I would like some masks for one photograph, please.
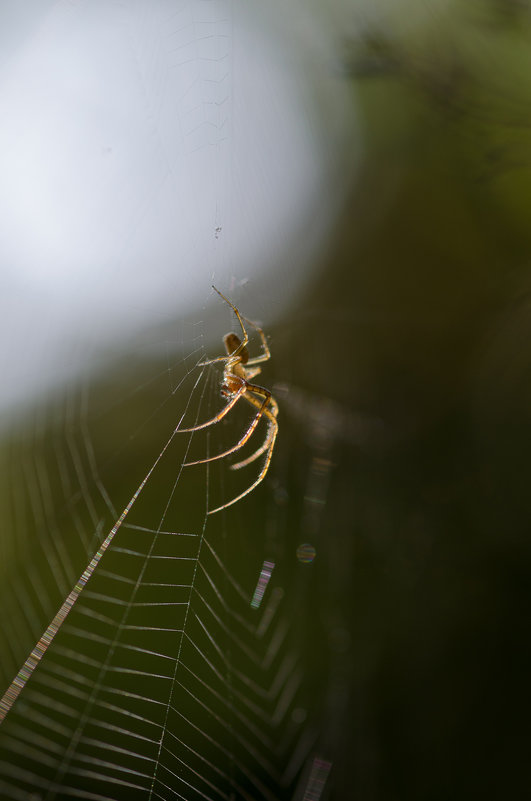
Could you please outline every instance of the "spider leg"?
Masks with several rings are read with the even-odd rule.
[[[273,430],[273,426],[270,425],[266,438],[263,444],[251,455],[245,459],[237,463],[230,465],[230,470],[236,470],[246,466],[250,464],[261,456],[265,452],[267,451],[270,445]]]
[[[243,338],[241,342],[234,352],[230,354],[228,358],[233,358],[238,356],[244,350],[248,343],[249,338],[243,322],[242,316],[236,306],[227,298],[213,285],[212,287],[233,310],[237,318],[242,331]],[[221,357],[222,359],[226,359],[228,357]]]
[[[267,473],[272,456],[276,437],[278,432],[278,423],[273,416],[274,423],[268,451],[266,459],[258,477],[253,484],[242,493],[221,506],[209,511],[208,514],[213,514],[222,510],[234,504],[243,498],[255,489],[261,482]]]
[[[197,364],[198,368],[199,367],[207,366],[214,363],[222,361],[227,361],[230,357],[231,359],[232,353],[231,356],[223,356],[212,359]]]
[[[234,406],[243,395],[246,390],[246,384],[243,380],[240,388],[236,392],[224,408],[213,418],[202,424],[192,427],[184,429],[176,429],[181,433],[194,432],[208,427],[220,421]]]
[[[276,426],[278,426],[276,419],[278,412],[278,404],[271,396],[270,401],[270,409],[267,408],[263,409],[263,413],[267,416],[270,422],[269,423],[267,435],[264,442],[255,452],[245,459],[240,462],[230,465],[230,470],[236,470],[246,466],[254,461],[261,456],[264,452],[268,450],[273,431]],[[246,395],[245,399],[250,402],[258,408],[260,408],[258,400]]]
[[[213,284],[212,287],[233,310],[237,318],[243,334],[243,339],[233,352],[227,355],[204,361],[198,364],[199,367],[207,366],[214,363],[231,359],[237,358],[247,345],[248,343],[248,334],[243,323],[243,319],[239,311],[230,300],[223,295]]]
[[[257,331],[261,339],[262,347],[264,352],[262,355],[249,359],[246,364],[248,365],[257,364],[266,361],[270,358],[270,352],[264,332],[261,328],[251,321],[244,317],[245,322]]]
[[[261,368],[259,367],[255,367],[249,370],[246,366],[245,369],[246,379],[248,380],[255,377],[261,372]],[[247,364],[249,363],[248,361]]]
[[[184,466],[190,466],[209,462],[223,458],[241,449],[251,437],[264,413],[268,416],[273,417],[270,412],[266,409],[267,404],[271,402],[271,394],[266,390],[259,388],[265,396],[263,402],[259,404],[258,400],[249,396],[244,392],[242,396],[259,409],[257,413],[243,436],[236,445],[225,451],[217,454],[211,457],[182,464]]]

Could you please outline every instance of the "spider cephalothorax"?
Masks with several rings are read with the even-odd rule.
[[[264,333],[260,327],[243,317],[238,310],[220,291],[213,287],[233,310],[242,329],[243,339],[234,333],[229,333],[224,336],[224,342],[227,355],[203,362],[199,366],[205,366],[217,362],[225,361],[221,389],[222,396],[229,399],[225,407],[212,419],[202,424],[181,431],[191,432],[206,428],[218,422],[243,398],[258,410],[255,416],[239,442],[228,450],[209,458],[187,463],[185,466],[204,463],[225,457],[237,451],[247,443],[263,415],[269,422],[266,438],[262,445],[247,458],[230,466],[234,471],[248,465],[266,453],[265,462],[255,482],[242,493],[216,509],[210,510],[209,514],[217,512],[235,503],[252,491],[264,478],[269,467],[278,430],[277,416],[278,406],[270,391],[249,381],[261,372],[261,368],[256,365],[269,359],[270,353]],[[257,331],[261,339],[263,354],[250,359],[247,348],[248,336],[243,320]]]

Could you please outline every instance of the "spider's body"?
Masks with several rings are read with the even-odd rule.
[[[250,456],[238,463],[231,465],[231,469],[239,469],[248,465],[265,453],[266,457],[261,471],[255,482],[242,493],[230,501],[215,509],[209,511],[210,515],[235,503],[252,491],[265,477],[270,463],[278,429],[277,415],[278,405],[268,390],[249,381],[261,372],[261,368],[256,365],[270,358],[270,353],[264,333],[257,325],[242,317],[237,308],[217,289],[213,287],[218,294],[230,305],[236,315],[242,330],[243,340],[234,333],[229,333],[224,336],[224,342],[227,355],[201,363],[200,367],[221,361],[225,361],[221,390],[222,396],[229,399],[225,407],[212,419],[195,427],[181,430],[191,432],[205,428],[219,422],[242,397],[258,410],[247,430],[237,444],[228,450],[209,458],[187,463],[186,466],[214,461],[236,452],[246,444],[255,430],[263,415],[269,422],[267,434],[264,443]],[[262,342],[263,354],[250,359],[247,348],[248,335],[244,325],[244,320],[258,332]]]
[[[248,371],[244,365],[249,361],[249,355],[246,346],[240,351],[236,361],[230,365],[230,356],[236,352],[241,345],[241,339],[234,333],[230,333],[224,336],[224,342],[228,357],[226,365],[223,372],[223,382],[221,388],[221,394],[226,397],[229,397],[241,387],[241,382],[247,380],[248,376]]]

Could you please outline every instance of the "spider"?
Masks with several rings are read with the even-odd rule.
[[[261,328],[241,315],[237,307],[214,286],[212,287],[233,310],[237,318],[243,334],[242,340],[236,333],[227,333],[223,339],[227,355],[202,362],[198,366],[205,366],[219,362],[225,362],[221,387],[221,395],[229,400],[223,409],[213,418],[197,426],[179,430],[183,432],[193,432],[204,429],[221,421],[242,398],[258,410],[243,436],[233,447],[212,457],[186,463],[182,466],[190,466],[209,462],[226,457],[240,450],[250,439],[263,415],[268,419],[268,428],[265,440],[256,451],[243,460],[231,465],[232,471],[245,467],[266,453],[265,462],[257,478],[245,491],[226,503],[208,512],[213,514],[234,504],[253,491],[264,478],[268,470],[271,459],[278,430],[277,414],[278,406],[270,391],[250,381],[261,372],[261,368],[256,365],[269,359],[270,353],[264,333]],[[250,359],[247,347],[249,338],[244,321],[258,332],[261,339],[263,354]]]

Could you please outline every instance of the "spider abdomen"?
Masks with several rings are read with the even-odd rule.
[[[241,339],[234,333],[229,333],[224,336],[224,342],[227,354],[230,356],[241,346]],[[248,349],[245,347],[238,352],[238,359],[242,364],[246,364],[249,358]]]

